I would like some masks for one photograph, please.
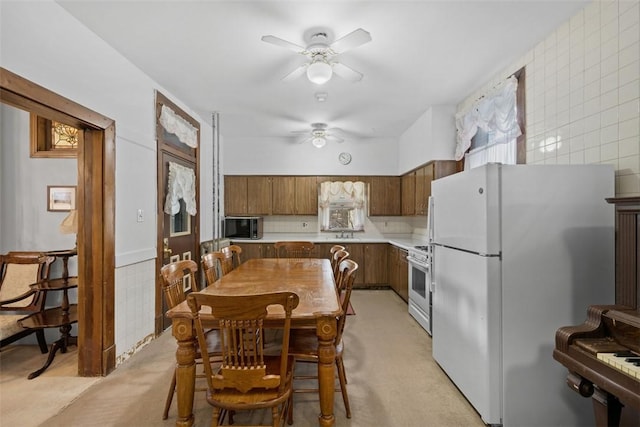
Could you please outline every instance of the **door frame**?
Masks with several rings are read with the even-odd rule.
[[[115,121],[70,100],[5,69],[0,66],[0,101],[24,110],[37,113],[57,112],[77,120],[87,128],[84,143],[79,145],[77,160],[78,175],[77,190],[78,224],[77,242],[78,254],[78,278],[80,285],[78,289],[78,376],[105,376],[115,369],[116,354],[115,343],[115,287],[114,283],[115,261]]]

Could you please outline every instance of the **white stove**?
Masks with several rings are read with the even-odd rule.
[[[431,260],[432,248],[427,245],[410,248],[407,257],[409,268],[408,277],[409,299],[408,308],[409,312],[424,329],[431,335],[432,329],[431,281]]]

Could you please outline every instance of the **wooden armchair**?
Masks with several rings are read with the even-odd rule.
[[[240,411],[271,408],[271,426],[280,426],[291,405],[293,369],[294,361],[288,354],[288,349],[292,312],[299,302],[298,296],[291,292],[280,292],[256,295],[228,296],[213,295],[195,292],[188,295],[188,302],[194,318],[198,340],[201,346],[206,344],[205,328],[199,314],[202,306],[210,307],[212,315],[219,321],[219,330],[222,336],[223,361],[220,367],[214,371],[206,354],[202,355],[208,385],[207,402],[214,407],[211,426],[219,425],[225,414]],[[273,305],[281,305],[284,311],[281,354],[272,356],[264,354],[262,335],[263,331],[263,321],[267,314],[267,307]]]
[[[274,244],[275,252],[277,258],[310,258],[312,252],[315,246],[313,242],[307,241],[279,241]]]
[[[43,310],[45,303],[45,293],[33,290],[30,285],[41,280],[48,279],[50,266],[56,258],[40,252],[10,252],[4,255],[0,255],[0,347],[10,344],[30,334],[35,333],[42,353],[48,352],[43,329],[26,329],[20,326],[18,321],[26,316]]]
[[[350,259],[345,259],[340,263],[337,284],[341,301],[342,309],[342,313],[337,320],[337,334],[335,340],[336,351],[335,356],[335,360],[339,381],[347,418],[351,418],[351,411],[346,387],[347,381],[343,360],[343,351],[344,347],[342,338],[346,321],[350,298],[358,266],[356,262]],[[290,341],[289,354],[293,356],[297,362],[305,362],[318,363],[319,358],[318,351],[318,339],[316,335],[316,331],[311,329],[297,329],[292,331]],[[296,388],[294,383],[294,393],[313,392],[317,393],[317,389],[300,389]],[[301,380],[317,379],[317,376],[295,376],[294,379]],[[293,424],[293,409],[291,408],[288,414],[288,423]]]
[[[186,300],[186,294],[184,290],[184,281],[186,277],[190,277],[192,291],[198,291],[198,285],[196,279],[198,266],[194,260],[183,260],[172,263],[166,265],[161,268],[161,274],[163,282],[162,287],[167,308],[172,308]],[[196,346],[196,364],[202,364],[202,356],[199,348],[206,348],[212,357],[219,357],[221,353],[218,330],[209,330],[207,333],[207,341],[204,347]],[[176,386],[176,372],[174,371],[172,379],[166,400],[163,415],[164,420],[168,419],[168,414],[172,401]],[[198,391],[204,391],[207,389],[201,389]],[[202,377],[201,373],[198,377]]]

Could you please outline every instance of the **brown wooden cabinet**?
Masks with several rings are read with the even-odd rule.
[[[401,215],[401,178],[398,176],[373,176],[369,178],[369,215],[374,216],[397,216]]]
[[[252,215],[270,215],[272,212],[272,179],[268,176],[247,176],[247,214]]]
[[[416,187],[416,173],[417,172],[413,171],[409,173],[402,176],[401,183],[401,189],[402,193],[401,202],[401,214],[404,216],[408,216],[415,215],[416,209]]]
[[[275,215],[317,215],[318,209],[318,200],[317,177],[313,176],[272,176],[272,213]]]
[[[224,195],[225,211],[225,215],[246,215],[248,211],[247,204],[247,176],[224,176],[224,185],[225,191]]]
[[[241,256],[242,262],[245,262],[246,260],[258,258],[270,258],[275,256],[273,248],[273,243],[267,243],[249,242],[234,240],[232,243],[242,248],[242,252]]]
[[[431,193],[431,184],[433,180],[458,172],[460,168],[460,163],[452,160],[437,160],[429,163],[403,176],[402,185],[406,184],[409,188],[402,188],[403,196],[410,198],[406,202],[403,198],[403,215],[416,215],[421,216],[427,214],[428,206],[428,200]],[[410,206],[404,206],[409,204],[411,199],[410,190],[411,185],[415,188],[414,203],[414,214],[409,213],[411,210]],[[413,183],[410,177],[411,173],[415,175]]]
[[[391,245],[390,244],[388,260],[389,282],[392,289],[406,302],[408,302],[408,270],[407,251],[401,248]]]
[[[388,257],[387,253],[389,245],[386,243],[379,243],[375,244],[364,244],[364,281],[367,286],[373,286],[388,285]]]

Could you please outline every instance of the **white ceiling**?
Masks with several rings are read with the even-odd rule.
[[[232,1],[76,1],[58,0],[59,4],[138,67],[203,117],[219,111],[221,133],[226,137],[290,137],[292,132],[307,129],[314,122],[323,122],[351,133],[353,137],[399,137],[430,105],[455,105],[535,46],[557,27],[586,5],[589,0],[549,1],[540,0],[464,1]],[[305,61],[305,57],[289,50],[260,41],[263,35],[273,35],[304,46],[304,33],[315,27],[325,27],[337,39],[360,27],[371,33],[372,41],[340,55],[340,61],[364,74],[362,81],[352,83],[335,76],[325,85],[317,86],[303,76],[286,84],[280,79]],[[315,92],[328,92],[328,101],[319,104],[314,97]]]

